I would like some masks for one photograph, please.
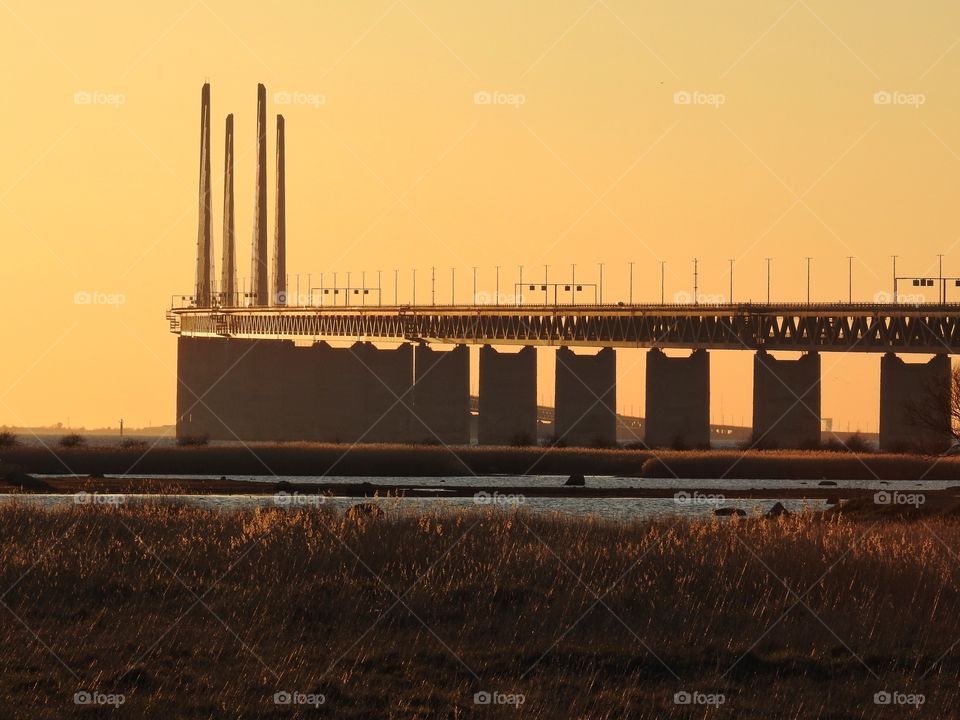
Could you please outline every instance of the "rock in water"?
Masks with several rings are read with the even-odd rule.
[[[791,514],[784,506],[781,502],[777,501],[766,514],[767,517],[774,517],[787,516]]]
[[[824,480],[826,479],[822,480],[818,483],[819,486],[828,487],[835,487],[837,486],[837,482],[830,480]]]
[[[565,486],[570,486],[581,487],[585,486],[585,479],[584,475],[578,473],[570,475],[568,479],[565,483]]]
[[[746,513],[743,509],[737,508],[726,507],[722,508],[717,508],[713,511],[715,515],[719,517],[732,516],[745,517]]]
[[[49,484],[43,480],[22,472],[15,471],[7,474],[4,478],[5,482],[18,488],[22,491],[39,492],[51,492],[53,489]]]

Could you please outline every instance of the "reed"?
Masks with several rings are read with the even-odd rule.
[[[620,524],[492,510],[409,514],[387,503],[385,517],[345,516],[324,507],[227,512],[163,505],[89,505],[42,511],[11,503],[0,508],[0,636],[0,706],[39,719],[100,716],[72,700],[77,690],[124,694],[123,716],[136,718],[291,717],[291,707],[274,705],[275,692],[323,693],[326,702],[302,716],[349,718],[574,718],[757,717],[823,718],[876,717],[892,709],[874,705],[875,692],[924,694],[924,714],[949,717],[958,704],[960,617],[960,522],[948,518],[873,523],[804,513],[775,520],[706,521],[662,520]],[[685,692],[725,696],[719,708],[674,704],[675,694]],[[524,697],[523,707],[473,704],[479,691]]]

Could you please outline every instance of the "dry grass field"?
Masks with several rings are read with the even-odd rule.
[[[411,515],[388,507],[385,517],[347,517],[322,508],[217,513],[188,507],[87,505],[49,511],[9,504],[0,510],[0,716],[43,719],[109,717],[178,719],[304,717],[371,718],[795,718],[953,717],[960,704],[960,522],[950,518],[868,521],[833,515],[697,522],[666,520],[611,524],[492,510]]]

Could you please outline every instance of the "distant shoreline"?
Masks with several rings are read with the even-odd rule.
[[[70,448],[20,445],[0,448],[0,477],[12,470],[43,475],[151,475],[268,476],[427,477],[487,475],[604,475],[668,479],[913,480],[960,481],[960,458],[898,454],[752,450],[678,451],[567,448],[387,445],[359,445],[250,443],[246,445],[182,447],[144,445],[140,447],[92,446]]]

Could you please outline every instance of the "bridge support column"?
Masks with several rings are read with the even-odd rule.
[[[481,346],[479,360],[479,397],[478,442],[482,445],[528,445],[537,443],[537,350],[533,347],[524,347],[519,353],[501,353],[490,346]]]
[[[894,451],[918,449],[932,451],[942,451],[949,441],[951,374],[951,361],[949,355],[937,355],[926,363],[907,363],[893,353],[886,353],[881,360],[880,387],[880,416],[879,435],[880,449]],[[943,427],[941,432],[935,426]]]
[[[756,353],[754,361],[753,412],[753,441],[758,447],[807,448],[819,445],[821,433],[821,359],[819,353],[806,353],[798,360],[778,360],[762,350]]]
[[[274,440],[282,437],[288,384],[299,381],[293,342],[210,338],[180,338],[178,342],[177,437],[206,437],[212,440]]]
[[[451,444],[467,444],[469,440],[469,403],[470,362],[469,347],[461,345],[450,351],[437,351],[424,344],[418,344],[414,353],[414,383],[410,434],[414,439]]]
[[[645,444],[652,447],[708,447],[710,442],[709,408],[710,397],[709,374],[709,353],[704,350],[696,350],[687,358],[669,358],[658,348],[648,351],[646,362],[646,383]]]
[[[593,356],[576,355],[568,348],[562,347],[557,350],[556,363],[555,430],[556,439],[568,445],[585,446],[610,446],[616,444],[616,352],[611,348],[605,348]]]

